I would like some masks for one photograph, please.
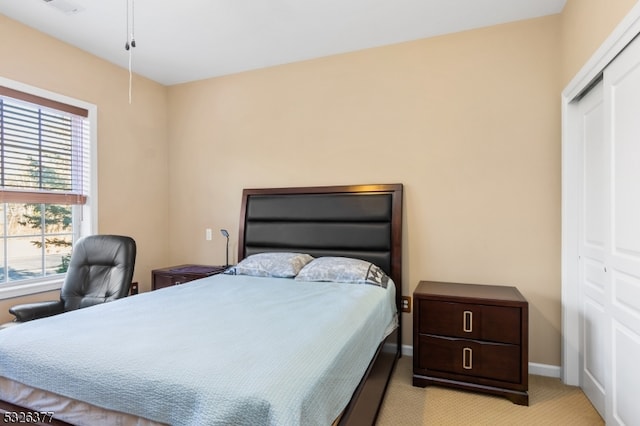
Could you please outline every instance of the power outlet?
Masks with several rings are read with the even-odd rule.
[[[401,306],[402,312],[406,313],[410,313],[411,311],[411,297],[409,296],[402,296],[401,301],[402,301]]]
[[[211,241],[212,239],[212,229],[208,228],[206,228],[205,231],[205,238],[207,241]]]

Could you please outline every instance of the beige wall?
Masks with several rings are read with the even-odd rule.
[[[637,2],[637,0],[567,0],[562,16],[562,30],[561,34],[562,56],[562,77],[563,87],[567,85],[580,69],[600,46],[624,17]]]
[[[130,234],[137,242],[138,254],[134,279],[140,282],[142,289],[150,288],[150,269],[167,264],[168,258],[168,183],[167,88],[140,76],[133,79],[133,103],[128,104],[128,71],[26,27],[0,14],[0,76],[95,104],[98,108],[98,145],[99,201],[98,216],[100,233]],[[18,302],[44,298],[40,295],[34,297],[0,301],[0,323],[13,318],[7,312],[8,307]]]
[[[148,290],[150,268],[185,262],[223,263],[225,241],[216,231],[224,227],[232,232],[232,255],[235,259],[241,189],[252,187],[402,182],[405,186],[404,294],[410,295],[420,279],[431,279],[516,285],[530,301],[530,361],[559,366],[560,360],[560,92],[635,2],[628,0],[569,0],[563,14],[185,84],[166,88],[136,76],[133,106],[126,102],[128,72],[0,16],[0,55],[18,60],[0,62],[0,75],[99,105],[100,231],[129,233],[137,239],[139,250],[136,278]],[[411,316],[405,314],[405,344],[411,344]],[[204,241],[204,229],[214,228],[214,241]],[[0,301],[0,321],[4,320],[8,303]]]
[[[227,227],[237,238],[241,188],[254,187],[402,182],[405,186],[404,294],[410,295],[420,279],[516,285],[531,302],[531,361],[559,365],[560,319],[559,249],[560,203],[560,75],[560,16],[548,17],[298,63],[171,87],[169,91],[171,180],[171,258],[176,261],[222,262],[225,257],[222,236],[205,243],[203,229]],[[405,313],[405,343],[411,344],[411,316]]]

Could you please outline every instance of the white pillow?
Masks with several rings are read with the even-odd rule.
[[[283,252],[266,252],[249,256],[244,259],[235,266],[228,269],[224,274],[237,275],[245,275],[263,277],[268,277],[291,278],[295,277],[302,268],[315,258],[307,254]]]
[[[297,275],[295,279],[299,281],[320,281],[365,284],[370,284],[386,288],[389,278],[381,268],[370,262],[358,259],[343,257],[319,257],[307,264]]]

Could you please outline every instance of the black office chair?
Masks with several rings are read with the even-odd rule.
[[[93,235],[79,239],[74,246],[65,279],[61,288],[60,300],[24,304],[11,307],[8,311],[16,317],[13,323],[19,323],[50,316],[77,309],[115,300],[127,296],[130,290],[134,270],[136,254],[136,242],[128,236],[108,235]]]

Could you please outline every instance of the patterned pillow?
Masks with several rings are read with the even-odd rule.
[[[362,284],[370,284],[386,288],[389,278],[382,269],[376,265],[366,261],[358,259],[342,257],[320,257],[307,264],[299,273],[295,279],[301,281],[321,281],[351,283]]]
[[[245,258],[235,266],[228,269],[224,274],[237,275],[246,275],[262,277],[268,277],[291,278],[295,277],[302,268],[315,258],[307,254],[283,252],[266,252],[252,255]]]

